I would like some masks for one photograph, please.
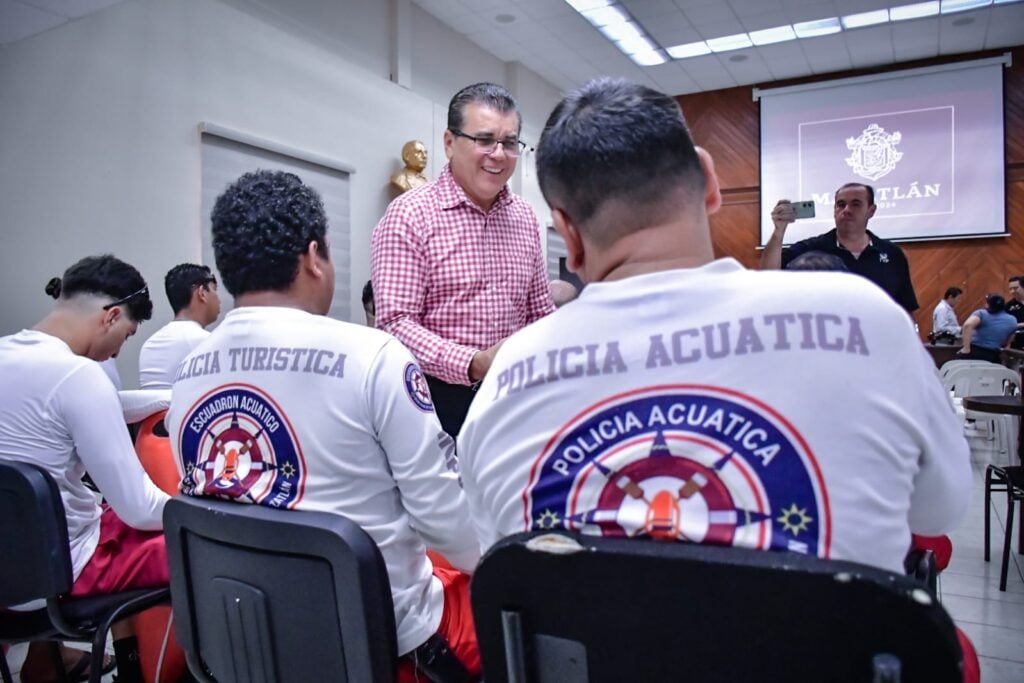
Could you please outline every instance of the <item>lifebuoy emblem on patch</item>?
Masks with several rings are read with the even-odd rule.
[[[415,363],[409,362],[404,369],[404,381],[407,392],[413,403],[421,410],[425,412],[433,412],[434,408],[426,379],[419,367]]]
[[[555,434],[533,465],[529,485],[523,495],[525,528],[563,528],[606,536],[680,540],[767,549],[783,549],[824,557],[830,556],[831,525],[827,491],[814,455],[802,437],[784,417],[758,400],[735,391],[704,385],[667,385],[629,392],[611,397],[583,411]]]
[[[188,410],[180,428],[178,441],[186,472],[181,486],[186,494],[214,496],[280,508],[291,508],[302,498],[306,476],[306,470],[301,448],[287,417],[275,402],[256,387],[243,384],[221,386],[202,397]]]

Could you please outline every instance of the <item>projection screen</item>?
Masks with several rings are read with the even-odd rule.
[[[1004,126],[1003,121],[1003,65],[1010,60],[1008,56],[753,92],[761,100],[761,246],[772,233],[771,209],[779,199],[815,201],[816,218],[795,221],[785,232],[786,245],[834,228],[833,199],[836,188],[851,181],[874,186],[877,211],[868,228],[883,238],[902,241],[1006,235]]]

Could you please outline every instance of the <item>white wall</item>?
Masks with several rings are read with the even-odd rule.
[[[125,348],[118,363],[126,386],[135,386],[140,342],[171,317],[162,293],[162,275],[175,263],[200,260],[200,150],[197,123],[211,122],[338,160],[356,168],[352,180],[353,265],[352,310],[358,312],[360,288],[369,275],[369,235],[389,200],[388,179],[400,166],[401,144],[414,137],[428,142],[432,176],[444,165],[441,137],[448,98],[460,87],[483,79],[507,84],[522,102],[525,131],[536,134],[559,97],[557,89],[519,65],[508,66],[412,5],[413,31],[408,45],[399,46],[411,59],[411,90],[391,83],[391,3],[375,0],[131,0],[44,33],[0,48],[0,233],[2,240],[0,335],[31,325],[50,308],[41,287],[83,255],[110,251],[137,266],[155,291],[155,316]]]

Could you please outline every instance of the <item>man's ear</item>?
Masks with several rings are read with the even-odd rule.
[[[867,214],[867,218],[869,219],[873,217],[874,216],[877,209],[877,205],[873,204],[872,203],[869,207]]]
[[[456,137],[450,130],[446,129],[444,132],[443,141],[446,156],[449,160],[452,158],[454,150],[453,148],[456,141]]]
[[[120,306],[114,306],[110,308],[103,310],[103,315],[101,319],[102,324],[105,328],[109,328],[117,322],[123,314],[123,312]]]
[[[585,260],[585,252],[582,237],[573,220],[561,209],[555,208],[551,210],[555,228],[566,244],[567,253],[566,266],[569,271],[578,274],[582,272]]]
[[[704,148],[697,146],[696,150],[705,178],[705,194],[704,199],[705,203],[706,213],[710,215],[718,211],[722,204],[722,200],[719,183],[714,166],[714,162],[711,156]]]
[[[313,275],[319,278],[323,277],[325,268],[332,267],[329,260],[329,253],[325,253],[320,249],[320,245],[314,240],[307,245],[307,250],[304,256],[305,265]]]

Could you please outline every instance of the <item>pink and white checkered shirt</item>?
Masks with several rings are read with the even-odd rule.
[[[467,197],[446,166],[435,181],[399,196],[390,205],[373,232],[371,265],[377,326],[395,336],[412,351],[425,373],[452,384],[470,385],[468,371],[472,356],[554,310],[541,248],[538,222],[530,205],[504,187],[489,212],[484,212]]]

